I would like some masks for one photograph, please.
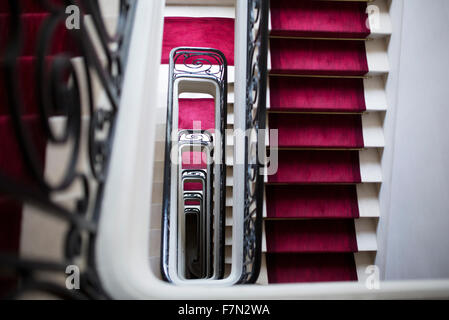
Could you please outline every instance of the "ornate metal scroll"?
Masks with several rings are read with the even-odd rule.
[[[95,258],[95,241],[104,185],[107,175],[109,158],[113,144],[114,130],[120,103],[121,92],[136,4],[136,0],[120,0],[119,21],[115,34],[108,33],[98,0],[61,0],[59,5],[47,0],[34,0],[48,13],[40,27],[34,53],[36,73],[34,83],[37,96],[38,116],[43,133],[47,142],[57,146],[70,146],[71,150],[63,177],[56,183],[48,181],[44,174],[31,134],[24,124],[23,84],[18,76],[18,64],[25,38],[21,5],[23,1],[9,0],[10,33],[0,61],[8,98],[9,114],[27,173],[31,178],[33,187],[24,181],[17,180],[7,172],[0,172],[0,193],[16,201],[38,207],[45,214],[69,223],[69,230],[65,235],[65,261],[26,260],[26,258],[0,253],[0,274],[12,275],[18,278],[19,287],[6,298],[16,298],[29,291],[41,291],[60,298],[77,299],[104,299],[109,297],[102,288],[96,269]],[[57,40],[55,30],[64,25],[67,17],[66,8],[74,5],[81,10],[81,17],[90,16],[99,46],[95,44],[92,32],[88,27],[85,19],[80,18],[80,29],[66,30],[74,48],[55,54],[51,52],[52,43]],[[54,283],[39,279],[36,275],[42,271],[65,275],[67,265],[80,265],[81,277],[80,289],[73,291]],[[73,200],[73,209],[68,209],[52,199],[68,191],[76,185],[81,185],[82,196]],[[65,127],[60,133],[53,129],[50,119],[56,114],[65,118]],[[94,76],[106,98],[100,106],[94,96]],[[80,154],[88,154],[89,169],[85,171],[78,168]],[[88,117],[83,117],[82,98],[83,88],[87,87]],[[84,77],[80,79],[80,70],[76,69],[73,58],[80,59]],[[82,124],[88,119],[87,128]],[[83,136],[88,140],[83,144]],[[87,150],[82,151],[83,146],[87,146]]]
[[[219,269],[217,270],[218,278],[222,278],[224,273],[225,235],[225,216],[224,212],[226,197],[226,174],[225,155],[226,137],[225,133],[227,118],[227,62],[223,53],[217,49],[207,48],[181,48],[172,49],[170,56],[170,61],[167,118],[164,173],[163,207],[162,211],[161,272],[163,277],[166,281],[173,282],[169,275],[169,246],[170,232],[177,232],[170,229],[170,210],[171,188],[171,164],[170,156],[172,148],[173,127],[173,107],[174,99],[173,94],[175,81],[182,78],[191,79],[206,79],[215,81],[220,91],[220,127],[214,129],[220,131],[221,135],[221,142],[215,141],[215,148],[222,147],[220,169],[221,175],[220,186],[214,186],[221,189],[220,198],[217,202],[223,210],[221,221],[216,232],[220,233],[220,250],[219,259],[223,264],[219,263]],[[195,139],[195,134],[191,135]],[[209,258],[213,257],[210,253]]]

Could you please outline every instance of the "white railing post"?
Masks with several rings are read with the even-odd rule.
[[[236,272],[240,273],[242,269],[243,245],[243,237],[244,227],[243,223],[244,217],[245,181],[245,137],[244,133],[246,129],[246,110],[247,56],[247,33],[248,11],[248,0],[236,0],[235,55],[235,86],[234,91],[235,95],[234,110],[234,132],[240,134],[234,134],[234,169],[233,202],[233,237],[234,241],[233,254],[233,265],[232,272]]]

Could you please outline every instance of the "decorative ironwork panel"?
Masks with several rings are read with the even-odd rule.
[[[39,0],[27,1],[8,0],[9,35],[2,53],[0,63],[7,94],[8,115],[13,125],[14,132],[29,181],[11,176],[10,172],[0,172],[0,194],[24,204],[32,205],[40,209],[40,213],[67,222],[69,227],[64,240],[65,246],[64,261],[50,261],[26,258],[0,252],[0,275],[11,275],[19,279],[19,287],[8,294],[7,298],[15,298],[30,290],[46,292],[60,298],[77,299],[104,299],[108,297],[102,288],[96,269],[95,258],[95,240],[104,184],[107,176],[109,158],[113,145],[114,129],[119,109],[122,85],[136,4],[136,0],[120,0],[118,9],[119,15],[116,31],[111,35],[102,14],[102,9],[98,0],[63,0],[57,1]],[[33,84],[36,95],[38,123],[46,143],[70,149],[64,173],[58,182],[49,181],[44,174],[44,165],[38,154],[33,135],[24,123],[25,96],[25,85],[20,77],[19,62],[26,44],[26,32],[22,16],[24,8],[20,6],[31,4],[45,14],[35,40],[36,46],[32,50],[35,72]],[[64,276],[68,265],[80,265],[80,290],[69,290],[65,287],[36,276],[42,272],[50,272]],[[77,186],[81,188],[81,196],[73,200],[70,206],[63,206],[54,199]],[[81,17],[79,28],[70,29],[66,28],[67,12],[68,7],[78,9]],[[58,31],[65,27],[71,45],[57,52],[53,51],[53,44],[58,41]],[[56,115],[64,119],[64,128],[56,131],[50,120]],[[98,85],[106,97],[100,102],[95,95],[94,85]],[[88,158],[89,168],[80,169],[79,160],[84,154]],[[89,15],[89,22],[83,18]]]

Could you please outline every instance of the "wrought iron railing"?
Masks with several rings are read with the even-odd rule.
[[[0,274],[18,278],[18,288],[8,293],[7,298],[16,298],[29,291],[42,291],[60,298],[79,299],[103,299],[109,297],[102,288],[96,268],[95,255],[95,241],[104,185],[108,174],[108,162],[113,143],[115,125],[119,110],[123,79],[136,4],[136,0],[120,0],[118,24],[114,35],[109,34],[98,0],[61,0],[57,6],[56,1],[34,0],[34,6],[40,6],[42,11],[48,12],[40,28],[34,51],[36,74],[34,83],[37,96],[39,122],[46,140],[56,146],[72,146],[63,177],[57,184],[53,184],[46,178],[30,133],[25,126],[23,118],[24,102],[23,84],[19,78],[18,62],[25,39],[21,5],[26,1],[9,0],[9,34],[0,62],[6,88],[10,117],[23,162],[32,182],[19,180],[0,170],[0,194],[21,203],[38,207],[42,213],[68,223],[70,229],[65,235],[64,261],[47,261],[0,253]],[[85,19],[80,18],[80,28],[67,31],[74,49],[54,54],[48,60],[49,50],[57,27],[65,26],[67,7],[74,5],[78,7],[82,17],[90,15],[93,27],[93,31],[87,27]],[[79,265],[81,273],[79,290],[69,290],[64,286],[36,276],[43,271],[64,275],[69,265]],[[87,141],[83,141],[82,89],[80,76],[74,66],[73,57],[81,57],[87,85],[88,117]],[[53,200],[57,196],[65,193],[78,183],[82,184],[82,196],[73,200],[74,209],[70,210]],[[49,120],[56,114],[65,118],[65,129],[62,136],[53,130]],[[99,106],[94,96],[94,76],[98,81],[107,102]],[[85,172],[80,170],[78,164],[80,154],[88,154],[90,166]],[[83,146],[89,150],[82,150]]]
[[[247,25],[246,87],[245,118],[245,127],[246,131],[245,144],[245,168],[244,207],[243,221],[233,216],[233,224],[243,223],[243,241],[236,241],[243,244],[242,268],[241,275],[234,283],[255,283],[258,278],[261,266],[263,205],[264,183],[266,110],[267,75],[268,37],[268,26],[269,4],[268,0],[248,0]],[[170,227],[170,207],[174,200],[170,196],[173,190],[169,182],[171,175],[170,155],[172,150],[171,140],[173,136],[172,129],[173,85],[178,76],[216,76],[208,73],[212,65],[220,64],[219,61],[209,61],[214,59],[213,54],[209,56],[203,53],[192,51],[187,48],[172,51],[172,60],[170,69],[168,110],[167,119],[165,177],[164,182],[161,266],[163,277],[170,282],[174,280],[170,279],[169,265],[170,253],[169,246],[170,232],[176,234],[177,230]],[[177,75],[176,64],[180,65],[186,71]],[[206,72],[197,75],[197,69]],[[222,99],[226,97],[226,91],[223,91]],[[202,55],[196,63],[194,58]],[[220,73],[224,71],[220,69],[213,69]],[[222,119],[226,119],[226,114],[222,114]],[[232,248],[237,250],[238,253],[241,248]],[[225,184],[221,188],[225,189]]]
[[[247,45],[248,50],[247,63],[246,108],[245,167],[245,192],[244,215],[243,267],[240,283],[253,283],[257,281],[261,266],[263,205],[264,183],[263,169],[265,164],[265,139],[266,117],[267,71],[269,0],[248,0]]]

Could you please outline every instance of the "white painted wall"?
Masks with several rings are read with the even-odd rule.
[[[381,267],[384,279],[388,280],[449,278],[449,69],[449,0],[392,0],[391,13],[393,24],[393,35],[389,44],[391,72],[386,85],[389,107],[385,122],[386,147],[382,159],[384,179],[380,194],[382,215],[378,229],[379,251],[376,262]]]

